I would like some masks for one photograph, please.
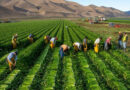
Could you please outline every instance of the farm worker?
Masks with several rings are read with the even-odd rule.
[[[81,44],[79,42],[75,42],[73,45],[74,49],[75,52],[76,50],[76,52],[80,50],[81,50]]]
[[[17,40],[18,34],[15,34],[12,38],[12,45],[14,49],[17,47]]]
[[[52,37],[50,41],[50,47],[53,48],[55,47],[56,41],[57,40],[59,39],[56,37]]]
[[[118,41],[118,45],[119,49],[122,47],[122,41],[123,35],[120,31],[119,33]]]
[[[14,51],[16,52],[12,52],[8,55],[7,59],[7,63],[8,61],[10,71],[12,71],[12,67],[15,67],[16,64],[18,51]]]
[[[107,50],[109,50],[111,47],[111,37],[107,38],[107,40],[105,41],[105,45],[104,49]]]
[[[125,53],[126,50],[127,42],[128,41],[128,37],[127,33],[124,33],[123,40],[122,39],[123,43],[123,47]]]
[[[70,48],[70,47],[64,44],[60,46],[60,50],[59,53],[61,60],[62,60],[65,54]]]
[[[67,30],[68,28],[68,26],[64,26],[66,27]]]
[[[33,34],[30,34],[28,37],[29,42],[32,43],[33,43]]]
[[[44,36],[44,39],[46,44],[49,43],[49,42],[51,38],[48,34],[47,36]]]
[[[94,43],[94,50],[97,54],[99,51],[99,44],[102,39],[102,37],[98,38],[97,38]]]
[[[84,51],[87,51],[87,38],[86,36],[83,40],[83,47]]]

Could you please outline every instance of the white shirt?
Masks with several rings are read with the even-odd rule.
[[[100,38],[97,38],[94,43],[95,44],[99,44],[100,42]]]
[[[53,42],[55,45],[56,41],[55,37],[54,37],[52,38],[51,38],[50,42]]]
[[[74,45],[78,46],[79,50],[81,45],[79,42],[75,42]]]

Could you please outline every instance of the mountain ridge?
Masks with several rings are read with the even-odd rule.
[[[124,12],[128,15],[130,15],[130,10],[128,11]]]
[[[63,0],[1,0],[0,2],[0,6],[5,8],[13,12],[21,14],[27,16],[35,16],[52,17],[82,17],[99,16],[112,17],[116,17],[127,16],[126,13],[123,12],[119,10],[113,8],[109,8],[102,6],[103,7],[94,6],[96,5],[83,6],[75,2]],[[3,14],[6,14],[2,12],[2,16],[4,16]],[[0,16],[1,18],[1,14]]]

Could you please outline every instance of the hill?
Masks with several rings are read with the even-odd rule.
[[[35,16],[52,17],[82,17],[97,16],[101,16],[114,17],[118,17],[125,16],[127,15],[123,12],[119,10],[112,8],[102,7],[98,7],[93,5],[87,6],[83,6],[77,3],[63,0],[0,0],[0,5],[3,7],[5,7],[12,11],[19,13],[24,14],[27,16]],[[3,16],[6,13],[2,13]]]
[[[130,11],[128,11],[124,12],[128,15],[130,15]]]
[[[0,6],[0,18],[6,18],[11,17],[15,17],[26,16],[24,14],[14,11],[4,7]]]

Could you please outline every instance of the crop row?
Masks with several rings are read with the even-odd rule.
[[[33,29],[29,32],[24,33],[20,36],[18,37],[18,41],[22,41],[27,39],[27,37],[31,32],[33,35],[33,32],[36,39],[37,35],[39,35],[39,33],[41,33],[47,29],[48,29],[48,27],[50,28],[54,27],[55,23],[54,25],[52,24],[42,27],[40,27],[36,29],[36,28]],[[6,44],[5,43],[2,45],[6,46],[5,45],[11,43],[11,39],[10,37],[8,41],[2,40],[6,42]],[[27,31],[29,30],[24,29]],[[58,23],[57,22],[57,24],[58,24]],[[30,26],[30,28],[31,28],[31,27]]]
[[[100,87],[94,75],[90,69],[86,59],[83,53],[80,52],[80,54],[79,52],[77,58],[74,58],[78,60],[75,60],[79,63],[79,67],[82,72],[82,75],[84,80],[83,80],[86,86],[85,88],[87,88],[91,90],[96,90],[94,89],[99,90],[100,90]],[[76,35],[72,29],[69,29],[70,34],[71,32],[71,37],[73,41],[78,41],[82,42],[78,37],[77,35],[76,37]],[[81,34],[80,36],[82,36]]]
[[[22,35],[25,34],[25,32],[28,33],[30,32],[30,33],[35,30],[39,30],[39,29],[44,27],[45,26],[52,25],[50,24],[58,22],[56,21],[39,21],[41,22],[32,21],[28,22],[30,21],[27,22],[24,21],[15,23],[7,24],[1,24],[0,27],[0,31],[3,33],[0,33],[1,38],[0,41],[6,40],[7,39],[12,38],[12,35],[16,33],[18,33],[21,37],[21,33]]]
[[[124,70],[125,74],[124,74],[126,78],[126,75],[127,75],[127,79],[129,81],[129,74],[128,71],[125,72]],[[119,62],[117,66],[118,66],[118,71],[120,69],[120,72],[121,70],[123,71],[122,69],[125,69],[123,67],[120,67],[121,65],[119,65]],[[112,62],[111,60],[111,56],[109,56],[109,60],[110,60],[110,62]],[[123,87],[123,88],[125,88],[122,83],[122,87],[119,87],[122,88]],[[79,36],[82,38],[82,35]],[[114,74],[113,77],[116,79],[116,77],[114,77]],[[112,83],[111,85],[115,86]],[[104,54],[102,54],[102,57]],[[99,65],[101,67],[102,65]],[[106,51],[105,53],[107,53]],[[111,75],[113,74],[111,73]],[[127,72],[128,74],[126,74]],[[119,83],[118,85],[120,85]],[[113,86],[112,88],[114,88]],[[109,55],[109,54],[106,54]],[[112,61],[115,62],[115,61]],[[113,67],[114,70],[114,67]],[[118,79],[117,82],[118,82]],[[111,81],[111,82],[113,82]],[[92,52],[91,52],[92,53]],[[88,55],[89,56],[89,55]],[[92,56],[91,57],[92,57]],[[117,62],[116,62],[117,63]],[[102,63],[103,64],[103,63]],[[116,65],[115,66],[116,66]],[[119,71],[118,72],[119,72]],[[109,73],[110,73],[110,72]],[[109,77],[110,78],[110,77]],[[106,78],[105,78],[106,79]]]
[[[47,30],[43,30],[42,33],[37,34],[37,36],[35,37],[40,38],[42,36],[44,35],[42,34],[46,34],[48,31],[49,29],[52,33],[54,29],[55,31],[55,28],[58,26],[56,26],[52,28],[48,28]],[[2,63],[4,61],[8,54],[4,55],[1,59],[0,57],[0,63]],[[26,43],[28,42],[23,42]],[[25,38],[25,40],[26,40],[26,39]]]
[[[31,63],[28,61],[32,59],[30,58],[35,59],[33,57],[29,57],[30,55],[34,55],[36,53],[37,49],[43,46],[42,42],[43,44],[43,37],[40,38],[40,39],[35,42],[35,43],[31,45],[27,48],[25,50],[21,51],[18,57],[20,58],[20,61],[23,57],[23,60],[18,62],[18,68],[23,69],[19,67],[21,66],[25,65],[23,66],[28,66],[29,69],[29,65],[31,65],[35,62],[31,62]],[[0,85],[6,85],[4,83]],[[26,52],[27,52],[29,53],[23,54]],[[50,34],[48,33],[50,32],[46,33],[46,34]],[[15,68],[14,72],[16,70]],[[40,46],[39,47],[39,45],[40,45]],[[30,51],[31,52],[29,52],[29,51]],[[24,58],[23,56],[24,55]],[[35,60],[34,59],[34,61],[35,61]],[[8,77],[9,77],[9,76],[8,75]],[[6,79],[5,80],[6,82]],[[3,81],[2,80],[2,82],[3,82]]]
[[[113,56],[116,56],[112,58],[111,52],[102,51],[101,50],[99,54],[95,54],[93,50],[89,50],[86,52],[82,52],[74,53],[72,47],[69,52],[70,53],[66,53],[67,57],[66,55],[63,60],[60,60],[58,54],[59,56],[59,49],[58,47],[63,43],[72,46],[74,42],[78,42],[77,41],[81,43],[85,36],[87,36],[89,40],[88,41],[89,45],[91,46],[97,36],[91,32],[86,30],[85,29],[81,27],[76,25],[76,24],[66,20],[62,20],[58,21],[48,21],[48,24],[52,24],[48,27],[47,23],[44,28],[43,26],[38,32],[33,31],[38,39],[32,44],[28,46],[23,49],[19,49],[20,51],[18,55],[18,59],[16,68],[11,72],[9,72],[7,66],[4,61],[8,54],[6,54],[2,57],[0,59],[0,89],[3,90],[10,89],[14,90],[16,89],[21,90],[25,89],[26,90],[37,90],[35,89],[42,90],[50,90],[54,89],[59,90],[63,89],[64,90],[104,90],[104,89],[125,90],[129,87],[130,79],[130,72],[128,71],[129,67],[127,68],[124,66],[126,65],[128,66],[127,62],[129,62],[128,59],[123,56],[123,58],[118,60],[114,59],[118,57],[116,55],[118,55],[117,52],[114,52]],[[52,49],[50,49],[49,45],[44,45],[43,35],[49,35],[52,37],[56,36],[58,39],[57,43],[56,48]],[[122,79],[120,80],[120,76],[125,80],[124,83]],[[102,83],[104,83],[108,86],[102,86]],[[22,40],[22,31],[20,39],[21,37],[22,42],[24,42],[24,40]],[[50,23],[55,22],[55,25]],[[93,68],[91,67],[95,67],[95,71]],[[99,72],[96,75],[95,72]],[[99,81],[103,79],[105,81]],[[40,25],[45,24],[43,23],[39,25],[41,27]],[[125,61],[122,60],[125,58]],[[120,63],[124,63],[123,65]],[[97,77],[102,77],[100,78]]]

